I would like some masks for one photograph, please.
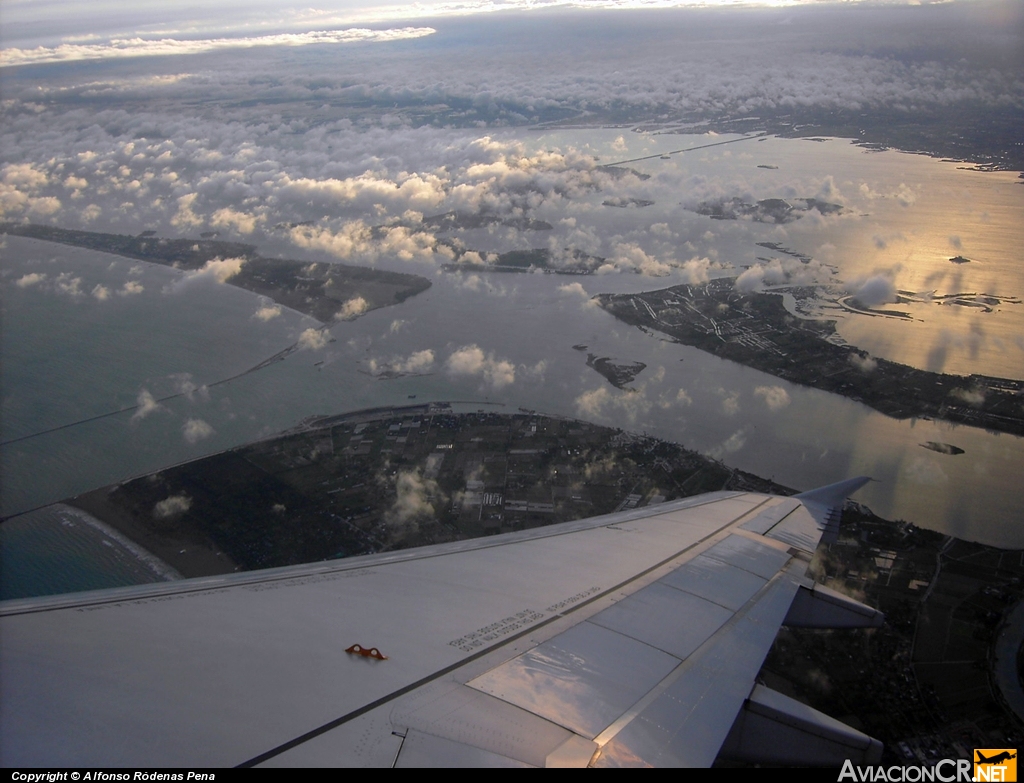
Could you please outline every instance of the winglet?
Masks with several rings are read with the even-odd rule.
[[[821,487],[796,495],[795,498],[802,501],[804,505],[821,527],[823,531],[822,541],[832,544],[838,537],[838,526],[843,503],[848,496],[872,480],[869,476],[861,476]]]

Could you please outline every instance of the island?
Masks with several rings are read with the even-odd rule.
[[[965,450],[954,445],[946,443],[933,441],[928,441],[919,445],[934,452],[953,456],[965,453]]]
[[[516,250],[490,255],[483,262],[470,262],[463,260],[468,252],[459,248],[454,250],[459,261],[441,266],[443,270],[449,272],[500,272],[517,273],[540,272],[551,274],[576,275],[591,275],[607,261],[604,257],[591,255],[577,249],[568,248],[556,256],[548,248],[537,248],[526,250]],[[474,257],[483,259],[485,254],[479,253]]]
[[[448,403],[429,403],[311,418],[277,436],[86,493],[64,501],[112,527],[187,577],[290,565],[440,543],[542,526],[724,489],[793,494],[791,490],[659,439],[572,419],[528,413],[454,413]]]
[[[96,250],[163,265],[186,271],[201,271],[209,262],[228,259],[243,259],[238,271],[223,282],[266,297],[277,303],[312,317],[326,324],[400,302],[429,288],[432,284],[428,279],[415,275],[334,263],[265,258],[260,256],[253,245],[209,239],[156,238],[151,230],[135,236],[65,229],[42,225],[0,222],[0,233],[32,238]]]
[[[623,208],[642,208],[654,205],[655,201],[644,199],[620,197],[613,197],[603,201],[601,205],[605,206]]]
[[[789,248],[777,242],[764,241],[755,243],[756,245],[773,251],[791,256],[801,261],[802,263],[807,264],[812,261],[812,257]]]
[[[702,202],[688,209],[697,213],[718,220],[736,220],[742,218],[748,218],[756,222],[780,224],[788,223],[798,219],[811,210],[817,210],[821,215],[840,214],[844,207],[814,198],[797,198],[789,199],[773,198],[760,200],[755,203],[748,203],[737,197]]]
[[[599,294],[594,298],[600,306],[619,319],[643,329],[661,332],[681,343],[795,383],[845,396],[895,418],[930,417],[1024,436],[1024,381],[979,375],[963,376],[930,372],[869,355],[841,341],[832,321],[796,317],[787,311],[779,294],[783,291],[740,294],[735,287],[735,278],[720,278],[699,286],[683,285],[637,294]]]
[[[606,378],[610,384],[620,389],[629,389],[628,385],[647,367],[646,363],[640,362],[616,363],[612,361],[611,357],[599,357],[595,354],[587,353],[587,365]]]
[[[468,213],[452,211],[432,216],[425,216],[419,223],[409,222],[399,222],[398,225],[403,225],[415,230],[429,228],[438,231],[446,231],[483,228],[493,225],[499,225],[523,230],[548,231],[553,229],[553,225],[545,221],[524,217],[504,217],[484,212],[478,213]]]

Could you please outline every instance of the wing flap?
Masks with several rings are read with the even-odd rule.
[[[684,566],[672,572],[660,581],[665,584],[717,604],[727,609],[734,610],[738,609],[744,604],[766,583],[766,579],[716,558],[702,554]]]
[[[395,764],[395,768],[476,768],[480,767],[501,768],[528,768],[529,764],[470,745],[416,731],[410,730],[403,743]]]
[[[754,678],[768,652],[798,586],[790,579],[775,579],[744,613],[738,615],[682,666],[623,722],[598,739],[602,747],[592,765],[602,767],[639,766],[706,767],[713,763],[723,742],[731,730],[735,717],[751,690]]]
[[[651,646],[590,622],[583,622],[468,683],[472,687],[514,704],[591,739],[596,736],[666,676],[678,663],[677,659]]]
[[[733,612],[707,600],[676,589],[660,580],[596,615],[589,621],[650,645],[671,655],[680,660],[684,660],[731,617]]]

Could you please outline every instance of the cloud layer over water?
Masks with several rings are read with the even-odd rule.
[[[361,28],[327,30],[248,37],[195,39],[162,38],[158,39],[134,38],[116,38],[104,43],[64,43],[54,47],[38,47],[31,49],[10,48],[0,51],[5,66],[15,66],[74,61],[163,56],[191,55],[225,49],[248,49],[256,47],[288,47],[359,42],[380,42],[422,37],[437,32],[429,27],[376,30]]]

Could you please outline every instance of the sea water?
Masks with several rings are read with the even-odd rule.
[[[339,413],[374,406],[454,400],[484,401],[510,413],[521,407],[657,435],[800,490],[864,473],[877,479],[857,495],[878,513],[969,539],[1010,547],[1023,547],[1017,481],[1024,462],[1024,439],[944,422],[892,419],[850,400],[787,382],[629,327],[592,304],[593,294],[639,292],[682,282],[682,271],[658,278],[632,274],[589,275],[445,273],[433,267],[381,262],[383,268],[425,274],[434,285],[416,298],[330,327],[331,343],[314,350],[300,350],[253,373],[239,374],[292,344],[316,322],[290,310],[266,321],[256,315],[266,302],[256,295],[172,269],[51,243],[7,236],[3,257],[3,515],[18,514],[88,490],[271,435],[310,415]],[[659,157],[627,165],[651,174],[639,194],[656,203],[640,210],[603,207],[597,218],[638,243],[660,222],[689,244],[679,252],[712,259],[712,274],[735,276],[770,252],[754,243],[772,241],[825,261],[843,281],[887,273],[900,288],[981,291],[1011,298],[1024,292],[1023,272],[1012,262],[1023,238],[1019,220],[1024,192],[1010,174],[973,171],[922,156],[864,150],[844,141],[754,140],[662,158],[659,154],[702,141],[674,134],[629,137],[628,156],[649,149]],[[1022,306],[1009,304],[990,312],[920,303],[916,321],[846,316],[838,324],[840,335],[875,354],[928,369],[1024,378]],[[805,197],[831,187],[853,216],[840,221],[806,218],[781,226],[709,219],[691,211],[693,199],[708,195],[712,176],[718,193],[756,198]],[[31,537],[11,523],[0,524],[4,562],[41,562],[55,546],[53,534]],[[627,391],[613,388],[589,366],[579,344],[590,353],[648,365]],[[602,129],[528,138],[537,147],[590,143],[608,154],[622,132]],[[372,363],[394,362],[428,349],[436,358],[426,374],[383,380],[371,374]],[[466,347],[478,347],[485,358],[478,374],[458,373],[447,359]],[[954,456],[921,448],[928,441],[949,442],[965,452]],[[579,200],[572,209],[601,210],[599,194]],[[79,281],[76,295],[56,288],[58,276]],[[31,274],[45,275],[48,284],[16,284]],[[72,589],[64,582],[45,588],[32,576],[41,593]],[[956,244],[971,264],[950,264]],[[99,563],[92,548],[69,556]],[[103,300],[91,294],[99,285],[111,292]],[[515,372],[487,373],[506,362]]]

